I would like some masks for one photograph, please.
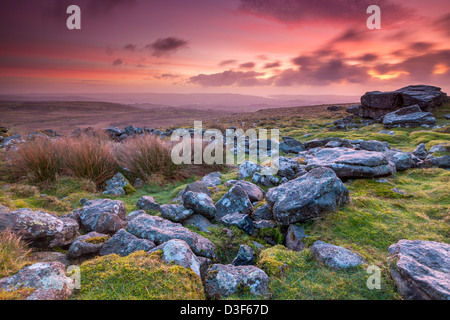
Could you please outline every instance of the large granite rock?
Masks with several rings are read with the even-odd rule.
[[[421,241],[401,240],[389,248],[390,259],[392,263],[390,270],[393,278],[401,295],[406,299],[421,300],[450,300],[450,245],[442,243],[429,241]]]
[[[235,212],[236,213],[231,213],[227,214],[220,219],[220,221],[229,226],[235,226],[243,230],[249,234],[252,234],[254,229],[253,223],[249,215]]]
[[[436,124],[436,120],[431,112],[423,112],[417,104],[413,106],[405,107],[390,113],[386,114],[383,119],[383,123],[384,127],[388,128],[399,127],[406,127],[429,126],[433,126]]]
[[[262,170],[262,166],[256,163],[250,161],[246,161],[240,165],[239,168],[239,178],[240,180],[243,179],[250,177],[252,177],[255,172],[259,172]]]
[[[252,203],[261,201],[264,197],[264,191],[258,186],[250,182],[244,180],[240,180],[234,185],[240,186],[245,192]]]
[[[81,236],[75,239],[75,240],[71,245],[68,252],[68,257],[72,259],[78,258],[84,256],[88,256],[98,254],[101,249],[106,241],[109,240],[109,236],[95,232],[91,232]]]
[[[349,192],[347,188],[331,169],[325,168],[312,169],[308,174],[269,190],[266,195],[267,202],[271,206],[274,219],[282,224],[286,226],[298,222],[304,222],[317,217],[326,212],[334,211],[341,205],[349,201]]]
[[[188,191],[183,193],[182,200],[183,198],[183,204],[187,209],[191,209],[194,213],[199,214],[209,219],[215,218],[216,214],[216,208],[213,201],[209,195],[202,192],[198,192]]]
[[[186,219],[194,213],[194,211],[185,207],[181,205],[171,204],[167,205],[161,205],[160,208],[160,212],[162,217],[166,219],[170,220],[174,222],[181,222]]]
[[[233,213],[250,214],[253,210],[253,206],[247,194],[243,188],[238,185],[234,185],[216,204],[216,210],[217,208],[216,218],[219,219],[228,214]]]
[[[73,280],[65,275],[65,268],[63,264],[59,262],[47,262],[45,263],[37,263],[22,269],[14,275],[6,278],[0,279],[0,291],[5,291],[10,292],[22,288],[28,288],[34,290],[25,300],[65,300],[69,298],[72,293]]]
[[[236,293],[240,290],[247,289],[252,294],[260,296],[266,296],[268,289],[269,278],[264,271],[254,266],[240,266],[213,264],[205,276],[205,290],[206,296],[210,299],[218,299],[227,297]]]
[[[29,242],[33,247],[46,248],[63,247],[69,245],[74,241],[78,234],[78,225],[76,221],[70,218],[59,218],[55,215],[50,214],[43,211],[33,211],[25,208],[10,212],[0,212],[0,231],[8,229],[12,232],[22,236],[22,240]]]
[[[83,208],[75,210],[73,214],[78,216],[82,227],[88,232],[93,231],[106,234],[114,234],[119,230],[126,227],[127,224],[126,219],[126,208],[124,203],[118,200],[102,199],[96,199],[88,202]]]
[[[206,187],[213,187],[221,184],[221,173],[219,172],[212,172],[214,173],[207,174],[207,175],[203,177],[201,181],[205,184]]]
[[[395,172],[395,165],[389,162],[387,158],[381,152],[377,152],[362,150],[356,150],[348,148],[326,148],[317,152],[315,156],[310,158],[307,163],[306,170],[310,171],[311,170],[318,167],[327,167],[333,170],[339,178],[349,179],[350,178],[368,178],[389,175]]]
[[[160,206],[155,200],[152,196],[142,196],[138,201],[136,204],[137,207],[142,210],[153,211],[159,211]]]
[[[311,247],[311,251],[315,257],[319,262],[324,264],[333,269],[346,269],[355,267],[363,264],[364,260],[358,255],[354,253],[347,249],[337,246],[320,241],[316,241]]]
[[[201,256],[209,258],[215,258],[215,247],[212,242],[196,233],[193,232],[179,224],[156,216],[145,215],[141,214],[130,221],[127,230],[130,233],[141,239],[147,239],[157,244],[158,245],[173,239],[179,239],[185,241],[191,248],[195,254]]]
[[[104,244],[99,252],[101,256],[112,254],[116,254],[122,256],[127,256],[134,252],[143,250],[144,251],[148,251],[155,247],[155,245],[152,241],[145,239],[140,239],[123,229],[121,229]]]

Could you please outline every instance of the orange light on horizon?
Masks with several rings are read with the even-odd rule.
[[[440,75],[445,74],[449,69],[450,71],[450,67],[449,67],[445,64],[438,64],[436,65],[435,66],[433,72],[434,75]]]
[[[402,75],[409,75],[410,73],[406,71],[391,71],[387,73],[383,74],[380,74],[378,73],[374,70],[370,70],[366,73],[369,75],[373,78],[377,78],[381,80],[389,80],[397,78]]]

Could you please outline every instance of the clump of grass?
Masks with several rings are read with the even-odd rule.
[[[36,290],[33,288],[20,288],[16,290],[8,291],[0,290],[0,301],[9,300],[24,300],[34,292]]]
[[[117,164],[111,143],[103,138],[90,135],[83,135],[79,137],[65,140],[64,147],[64,155],[63,159],[64,165],[64,171],[73,177],[90,180],[96,183],[97,186],[102,186],[106,181],[114,176],[117,171]]]
[[[74,299],[87,300],[179,300],[183,299],[190,300],[197,300],[204,299],[204,293],[201,280],[192,270],[176,265],[171,265],[163,263],[159,253],[150,254],[143,251],[138,251],[126,257],[121,257],[117,255],[110,255],[96,258],[92,260],[85,262],[81,265],[81,289],[78,295]]]
[[[28,247],[26,243],[22,241],[20,237],[8,230],[3,230],[5,231],[0,231],[0,278],[6,277],[11,275],[15,273],[25,266],[28,262],[28,256],[31,251]]]
[[[12,195],[13,198],[27,198],[35,196],[39,196],[39,189],[35,186],[16,184],[12,185],[8,188],[8,192]]]
[[[59,141],[54,141],[47,139],[36,139],[32,141],[28,141],[21,146],[17,152],[12,153],[12,159],[10,160],[11,170],[15,178],[27,177],[32,182],[40,183],[50,181],[54,181],[60,171],[62,162],[62,156]]]
[[[174,178],[179,168],[173,162],[171,158],[171,148],[167,143],[158,137],[146,135],[148,136],[140,136],[130,140],[121,145],[117,146],[116,151],[117,158],[120,165],[129,169],[135,178],[139,178],[144,181],[149,181],[153,174],[154,175],[159,174],[167,178]]]

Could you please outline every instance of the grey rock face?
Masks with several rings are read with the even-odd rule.
[[[174,204],[170,204],[168,205],[161,205],[160,208],[160,212],[162,217],[166,219],[170,220],[174,222],[181,222],[193,214],[194,212],[193,210],[185,208],[184,206]]]
[[[58,262],[48,262],[46,263],[37,263],[22,269],[16,274],[6,278],[0,279],[0,289],[6,291],[12,291],[21,287],[34,289],[30,296],[27,297],[26,300],[65,300],[69,298],[72,293],[73,280],[66,276],[64,265]]]
[[[396,126],[403,127],[415,127],[424,125],[433,126],[436,124],[436,120],[431,112],[422,112],[418,105],[406,107],[393,112],[389,113],[385,115],[383,121],[383,125],[387,128],[392,128]]]
[[[238,290],[246,288],[254,295],[264,296],[267,294],[269,278],[264,271],[254,266],[239,266],[214,264],[208,271],[205,277],[205,290],[206,296],[210,299],[217,299],[230,296],[238,292]]]
[[[210,222],[210,221],[203,216],[198,214],[193,214],[187,219],[182,222],[183,226],[193,226],[204,232],[211,232],[207,229],[215,225]]]
[[[260,185],[268,187],[272,187],[278,185],[279,185],[280,182],[278,178],[272,175],[264,175],[258,172],[253,173],[252,182],[258,185]]]
[[[10,212],[0,212],[0,230],[8,229],[15,233],[22,235],[23,240],[31,243],[32,246],[42,248],[64,247],[72,243],[78,234],[78,230],[79,226],[75,220],[68,218],[59,218],[54,215],[41,211],[33,211],[29,209],[20,209]]]
[[[220,219],[224,224],[231,226],[235,226],[243,230],[249,234],[253,234],[253,223],[251,219],[248,214],[234,213],[229,213],[231,214],[227,214]]]
[[[126,227],[127,224],[126,219],[126,208],[124,203],[118,200],[102,199],[92,200],[89,205],[85,205],[83,208],[73,211],[79,216],[82,227],[88,232],[93,231],[106,234],[113,234],[119,230]]]
[[[115,195],[125,195],[124,187],[129,184],[128,183],[126,179],[121,173],[117,173],[114,177],[107,181],[106,184],[105,190],[102,194]]]
[[[264,191],[258,186],[250,182],[242,180],[240,180],[234,185],[237,185],[241,187],[245,192],[252,203],[261,201],[264,197]]]
[[[347,188],[331,169],[325,168],[318,168],[312,170],[307,174],[282,185],[276,188],[272,188],[267,192],[266,197],[268,204],[272,206],[272,212],[275,220],[286,226],[298,222],[304,222],[316,217],[325,212],[335,211],[341,205],[349,201],[349,192]]]
[[[326,243],[321,241],[316,241],[311,247],[311,251],[317,260],[322,263],[326,265],[332,269],[343,269],[352,268],[360,265],[364,263],[364,260],[358,255],[344,248]]]
[[[211,197],[211,193],[203,181],[196,181],[186,186],[186,187],[184,190],[185,193],[191,191],[195,193],[203,193]]]
[[[79,237],[75,239],[75,240],[71,245],[68,252],[68,257],[72,259],[78,258],[82,256],[96,255],[100,251],[104,244],[109,238],[107,235],[95,232],[91,232],[87,234]],[[105,240],[99,242],[97,241],[89,242],[95,238],[102,238]]]
[[[216,214],[216,207],[211,197],[206,194],[201,192],[195,193],[191,191],[183,192],[183,204],[185,208],[191,209],[195,213],[199,214],[209,219],[215,218]]]
[[[213,187],[221,184],[221,173],[219,172],[214,172],[207,175],[202,178],[202,182],[208,187]]]
[[[252,265],[254,265],[253,264],[255,260],[255,254],[254,250],[250,247],[246,245],[241,245],[239,249],[238,254],[231,264],[235,266]]]
[[[427,151],[424,143],[420,143],[412,153],[413,155],[422,160],[426,159],[427,155],[428,157],[428,153]]]
[[[160,205],[156,202],[154,198],[150,196],[142,196],[138,201],[136,205],[139,209],[150,211],[151,210],[155,211],[159,211],[159,209]]]
[[[396,171],[402,171],[415,167],[415,162],[412,157],[412,153],[406,153],[393,151],[389,151],[385,153],[386,158],[395,165],[396,169]]]
[[[273,219],[271,209],[269,205],[268,204],[264,204],[256,209],[255,210],[252,215],[253,220],[257,221],[264,220],[271,220]]]
[[[307,236],[304,229],[298,226],[291,224],[288,229],[286,237],[286,247],[291,250],[296,251],[300,251],[304,249],[306,245],[301,241],[307,237]]]
[[[215,258],[215,247],[212,242],[196,233],[193,232],[179,224],[156,216],[144,215],[139,215],[130,222],[128,226],[127,231],[139,238],[149,240],[159,245],[170,240],[175,239],[184,240],[191,248],[195,254],[201,256],[209,258]]]
[[[216,204],[216,210],[217,208],[216,218],[220,219],[224,216],[228,214],[233,213],[250,214],[253,210],[253,206],[247,194],[243,188],[238,185],[234,185]]]
[[[392,277],[396,284],[401,295],[406,299],[421,300],[450,300],[450,245],[442,243],[429,241],[421,241],[401,240],[389,248],[390,257],[395,263],[390,269]]]
[[[137,210],[135,211],[131,212],[127,215],[126,219],[128,223],[130,221],[132,220],[136,217],[142,214],[146,215],[147,214],[145,210]]]
[[[376,140],[371,140],[369,141],[364,141],[359,144],[360,148],[364,150],[371,151],[382,152],[386,151],[389,147],[389,144],[385,142],[381,142]]]
[[[259,221],[254,221],[253,224],[254,228],[259,230],[264,229],[269,229],[276,228],[277,226],[275,222],[270,220],[261,220]]]
[[[297,153],[305,150],[303,143],[291,137],[283,137],[283,141],[279,145],[279,150],[284,152],[287,153]]]
[[[262,166],[253,162],[249,161],[246,161],[240,165],[239,168],[239,180],[246,179],[244,178],[252,177],[255,172],[260,172],[262,168]]]
[[[125,230],[121,229],[104,244],[99,252],[101,256],[112,254],[116,254],[122,256],[127,256],[134,252],[143,250],[144,251],[148,251],[155,247],[155,245],[152,241],[144,239],[140,239],[129,233]]]
[[[200,262],[186,242],[182,240],[174,239],[157,246],[149,252],[161,250],[163,254],[162,255],[162,260],[167,263],[174,263],[190,269],[196,273],[200,278],[202,273],[200,272],[201,264]]]
[[[383,153],[370,151],[349,149],[350,148],[335,148],[331,149],[323,149],[316,153],[316,156],[308,160],[306,170],[308,171],[318,167],[326,167],[330,168],[341,178],[368,178],[389,175],[395,172],[395,167],[383,154]]]

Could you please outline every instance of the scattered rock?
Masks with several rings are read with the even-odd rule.
[[[193,213],[199,214],[209,219],[215,218],[217,210],[211,197],[206,194],[201,192],[195,193],[191,191],[186,191],[188,192],[184,192],[182,198],[184,207],[189,208],[187,209],[192,209]]]
[[[191,248],[195,254],[201,256],[209,258],[215,258],[215,247],[212,242],[196,233],[193,232],[179,224],[156,216],[144,215],[140,215],[131,220],[127,229],[128,232],[142,239],[147,239],[159,245],[170,240],[175,239],[184,240]]]
[[[254,228],[259,230],[264,229],[272,229],[277,227],[276,223],[274,221],[268,220],[261,220],[259,221],[254,221],[253,224]]]
[[[258,186],[250,182],[244,180],[240,180],[234,185],[237,185],[241,187],[245,192],[252,203],[261,201],[264,197],[264,191]]]
[[[197,181],[195,182],[190,184],[186,186],[185,190],[184,188],[184,193],[191,191],[195,193],[203,193],[211,197],[211,193],[203,181]]]
[[[291,250],[296,251],[300,251],[304,249],[306,245],[301,241],[307,237],[307,236],[304,229],[301,227],[291,224],[288,229],[286,237],[286,247]]]
[[[398,288],[399,292],[405,299],[414,300],[450,300],[450,245],[442,243],[429,241],[423,241],[401,240],[389,248],[389,260],[394,261],[390,269],[391,275]]]
[[[208,219],[203,216],[199,214],[194,214],[182,222],[183,226],[193,226],[199,229],[200,231],[209,233],[211,232],[207,229],[210,227],[215,226]]]
[[[106,242],[104,244],[99,252],[101,256],[112,254],[116,254],[122,256],[127,256],[134,252],[143,250],[144,251],[148,251],[155,247],[155,245],[152,241],[144,239],[140,239],[123,229],[121,229]]]
[[[255,254],[254,250],[250,247],[246,245],[241,245],[239,249],[238,255],[234,259],[231,264],[235,266],[253,265],[253,264],[255,260]]]
[[[181,205],[171,204],[167,205],[161,205],[160,208],[160,212],[162,217],[166,219],[170,220],[174,222],[181,222],[190,216],[194,213],[194,211],[190,209],[188,209]]]
[[[390,162],[395,164],[396,171],[404,171],[408,169],[413,168],[417,165],[416,164],[412,157],[412,153],[407,153],[392,151],[390,151],[385,153],[386,158],[390,161]]]
[[[201,278],[201,273],[200,271],[201,267],[201,263],[192,251],[188,244],[185,241],[177,239],[173,239],[162,244],[149,251],[153,252],[161,250],[162,252],[162,260],[167,263],[173,263],[190,269],[196,273]]]
[[[65,267],[66,268],[70,266],[71,262],[67,259],[66,254],[58,252],[50,251],[35,251],[37,252],[32,252],[30,255],[30,259],[33,263],[44,262],[58,262],[64,265]]]
[[[224,215],[226,216],[221,217],[220,221],[227,225],[231,226],[235,226],[243,230],[247,233],[251,235],[253,232],[253,223],[249,215],[235,212],[237,213],[231,213]]]
[[[142,214],[146,215],[147,214],[145,210],[138,210],[134,211],[128,214],[126,218],[127,222],[131,221],[132,220],[136,217]]]
[[[114,177],[107,181],[106,184],[105,190],[102,194],[113,195],[122,196],[126,194],[125,190],[124,189],[125,186],[129,185],[128,181],[126,179],[121,173],[117,173]]]
[[[395,135],[395,133],[396,132],[387,130],[383,130],[378,132],[380,134],[392,135],[391,136]]]
[[[66,276],[64,265],[58,262],[48,262],[46,263],[37,263],[22,269],[14,275],[6,278],[0,279],[0,290],[9,291],[7,292],[14,291],[20,288],[28,288],[34,290],[25,300],[65,300],[69,298],[72,293],[73,280]]]
[[[257,221],[264,220],[272,220],[273,218],[270,206],[267,204],[265,204],[261,206],[257,208],[256,208],[252,215],[253,220]]]
[[[95,232],[91,232],[81,236],[75,239],[75,240],[71,245],[68,252],[68,257],[71,259],[75,259],[83,256],[87,256],[96,255],[100,251],[104,244],[109,238],[109,236]]]
[[[412,153],[413,155],[422,160],[425,160],[428,155],[428,151],[427,153],[425,145],[424,143],[420,143]]]
[[[312,170],[307,174],[280,186],[269,190],[266,195],[267,202],[272,208],[272,212],[275,220],[286,226],[298,222],[304,222],[317,217],[322,213],[336,210],[341,205],[349,201],[349,192],[347,188],[331,169],[325,168],[318,168]]]
[[[347,249],[337,246],[320,241],[316,241],[311,247],[311,251],[315,257],[319,262],[324,264],[333,269],[346,269],[355,267],[363,264],[364,260],[358,255]]]
[[[305,150],[303,143],[291,137],[283,137],[283,141],[279,145],[279,150],[286,153],[297,153]]]
[[[230,296],[236,293],[240,290],[247,289],[252,294],[260,296],[264,296],[267,294],[269,278],[265,272],[254,266],[239,266],[214,264],[208,271],[205,277],[205,292],[208,299],[218,299]]]
[[[262,166],[253,162],[249,161],[246,161],[240,165],[239,168],[239,180],[246,179],[244,178],[252,177],[255,173],[256,172],[260,172],[262,168]]]
[[[389,149],[389,144],[386,142],[382,142],[375,140],[372,140],[368,141],[364,141],[359,144],[360,149],[366,150],[369,151],[383,152]]]
[[[222,174],[219,172],[214,172],[207,175],[202,178],[202,182],[208,187],[213,187],[221,184],[221,178]]]
[[[21,235],[23,240],[31,243],[32,246],[42,248],[64,247],[72,243],[78,234],[78,225],[75,220],[68,218],[59,218],[56,216],[43,211],[34,211],[24,208],[9,212],[0,212],[0,230],[8,229],[17,234]]]
[[[436,124],[436,120],[431,112],[423,112],[418,105],[413,105],[415,106],[406,107],[393,112],[389,113],[385,115],[383,120],[383,124],[386,128],[399,127],[414,127],[426,125],[429,126],[433,126]]]
[[[217,211],[216,218],[219,219],[228,214],[233,213],[250,214],[253,210],[253,206],[247,194],[243,188],[239,185],[235,185],[216,203],[216,207]]]
[[[155,200],[152,196],[142,196],[138,201],[136,205],[139,209],[150,211],[159,211],[160,206]]]

